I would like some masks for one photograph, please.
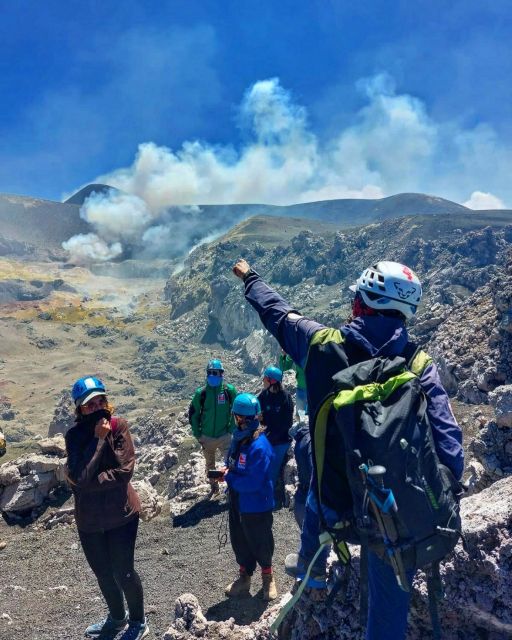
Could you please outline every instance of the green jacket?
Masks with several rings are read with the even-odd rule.
[[[286,354],[281,354],[279,361],[279,368],[283,371],[294,370],[296,374],[296,385],[298,389],[306,390],[306,382],[304,370],[294,362],[290,356]]]
[[[234,386],[223,382],[221,386],[217,387],[206,386],[197,388],[192,399],[189,409],[189,421],[192,427],[192,431],[195,438],[200,438],[202,435],[216,438],[234,431],[235,425],[231,410],[237,391]],[[204,404],[200,401],[203,394]]]

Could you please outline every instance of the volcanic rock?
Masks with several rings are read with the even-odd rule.
[[[65,461],[61,458],[39,454],[30,454],[0,467],[0,511],[9,514],[21,514],[40,506],[47,497],[52,489],[65,481],[64,469]]]
[[[161,511],[163,503],[163,500],[151,485],[150,483],[145,480],[133,481],[133,486],[139,497],[141,505],[140,517],[145,522],[147,522],[159,515]]]
[[[502,427],[512,427],[512,385],[503,385],[498,387],[489,394],[489,400],[495,411],[497,424]]]

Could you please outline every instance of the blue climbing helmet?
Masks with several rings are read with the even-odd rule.
[[[254,417],[260,413],[261,413],[261,409],[259,401],[253,394],[247,393],[241,393],[236,396],[232,408],[232,414],[250,417]]]
[[[76,407],[80,406],[84,404],[94,397],[101,395],[106,395],[106,390],[102,381],[95,377],[91,376],[87,376],[78,379],[74,384],[72,388],[71,395]]]
[[[277,382],[282,382],[283,374],[282,370],[275,366],[268,366],[264,371],[264,377],[267,377],[270,381],[273,384]]]
[[[222,363],[219,359],[210,359],[208,363],[206,369],[207,373],[210,371],[219,371],[224,372],[224,369]]]

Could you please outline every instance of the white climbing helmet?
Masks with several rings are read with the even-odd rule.
[[[364,270],[354,285],[349,288],[354,292],[360,292],[363,300],[367,306],[377,310],[396,310],[400,312],[408,319],[413,317],[421,300],[422,294],[421,284],[415,273],[408,267],[400,263],[389,261],[381,261]]]

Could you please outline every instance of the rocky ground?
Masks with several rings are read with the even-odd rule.
[[[104,377],[118,414],[129,419],[139,455],[135,476],[146,505],[147,521],[141,524],[137,552],[153,637],[165,640],[189,640],[193,638],[268,640],[268,618],[275,616],[276,606],[266,607],[256,596],[238,603],[224,599],[223,588],[236,572],[230,546],[218,553],[218,535],[226,511],[221,502],[205,503],[204,465],[183,413],[195,388],[204,382],[204,365],[211,356],[223,359],[227,379],[243,391],[257,391],[260,371],[280,352],[275,341],[263,331],[253,310],[243,302],[240,284],[229,271],[240,250],[301,310],[329,324],[341,324],[349,312],[341,291],[368,262],[384,256],[406,262],[417,269],[427,289],[426,303],[410,328],[413,336],[430,351],[453,398],[453,408],[464,432],[469,490],[465,510],[473,551],[458,550],[444,567],[448,598],[442,613],[449,622],[448,640],[501,640],[512,636],[512,569],[510,562],[512,471],[512,277],[511,228],[505,219],[471,218],[444,220],[442,228],[434,217],[376,223],[364,228],[335,233],[332,229],[286,237],[286,224],[269,233],[264,217],[240,226],[234,233],[190,255],[182,272],[164,282],[165,266],[155,264],[151,280],[148,265],[131,264],[128,275],[119,267],[85,269],[59,261],[36,262],[28,256],[0,258],[0,337],[4,348],[0,362],[0,428],[8,435],[8,453],[0,466],[0,539],[7,543],[0,551],[0,640],[80,638],[84,627],[103,613],[95,581],[80,551],[62,475],[62,438],[45,438],[66,431],[72,422],[69,389],[75,378],[86,373]],[[350,602],[329,607],[308,593],[283,637],[292,640],[359,639],[361,631],[357,622],[357,585],[354,581]],[[275,517],[277,577],[281,590],[292,586],[281,569],[285,554],[296,549],[299,533],[289,510],[280,510]],[[410,640],[429,637],[422,577],[416,583]]]
[[[7,640],[79,640],[86,626],[102,617],[104,609],[93,574],[89,569],[81,550],[74,525],[60,525],[50,530],[10,527],[0,521],[0,538],[7,542],[6,548],[0,552],[1,581],[0,590],[0,639]],[[233,617],[237,624],[248,624],[258,619],[267,606],[257,595],[260,584],[259,576],[255,576],[252,597],[234,602],[223,595],[224,586],[236,576],[237,568],[229,543],[219,552],[218,536],[223,527],[226,505],[216,502],[194,502],[186,513],[172,519],[167,513],[141,525],[137,541],[136,560],[138,569],[144,584],[146,607],[151,628],[150,638],[161,638],[174,619],[174,603],[177,597],[186,592],[194,593],[209,620],[226,620]],[[283,574],[282,566],[285,555],[296,548],[299,533],[290,511],[282,510],[275,514],[276,564],[277,580],[281,593],[290,587],[290,579]]]

